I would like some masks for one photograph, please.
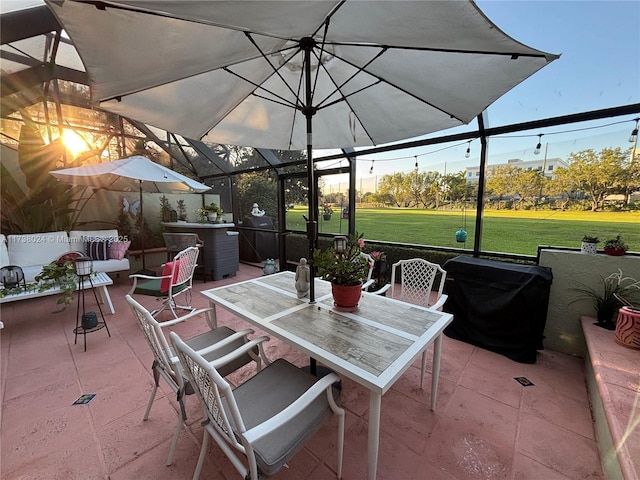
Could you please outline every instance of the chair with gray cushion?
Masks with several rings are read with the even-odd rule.
[[[344,431],[344,410],[337,405],[335,400],[340,393],[331,386],[340,379],[335,372],[319,379],[282,359],[278,359],[239,386],[234,389],[221,376],[220,365],[252,347],[252,342],[244,345],[228,356],[217,361],[209,362],[185,343],[175,332],[170,332],[170,339],[186,374],[209,418],[204,425],[203,443],[193,479],[198,480],[208,448],[209,436],[213,439],[230,460],[242,478],[254,480],[274,475],[287,464],[304,445],[323,425],[334,412],[338,415],[337,468],[337,478],[341,478]]]
[[[166,464],[171,464],[181,430],[187,417],[184,402],[184,395],[192,394],[193,390],[185,379],[178,360],[170,346],[163,330],[185,322],[204,317],[210,329],[185,341],[189,346],[199,352],[205,360],[210,361],[223,357],[237,348],[249,343],[248,335],[254,332],[249,329],[237,332],[227,327],[215,327],[210,316],[212,308],[200,309],[178,318],[164,322],[158,322],[146,308],[127,295],[126,298],[140,326],[154,357],[152,368],[154,384],[143,419],[147,420],[158,389],[160,376],[164,379],[176,395],[180,410],[177,426],[171,444]],[[257,371],[261,370],[263,361],[266,366],[270,363],[259,345],[248,349],[241,355],[220,366],[219,371],[222,376],[227,375],[252,362],[256,362]]]

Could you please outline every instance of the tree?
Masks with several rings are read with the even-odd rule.
[[[491,170],[486,182],[486,187],[489,192],[498,197],[498,209],[500,209],[503,197],[508,196],[514,196],[517,192],[518,178],[520,171],[520,169],[512,165],[498,165]]]
[[[612,192],[615,187],[621,185],[624,177],[624,170],[626,155],[620,148],[604,148],[598,153],[589,148],[569,155],[568,175],[578,191],[582,190],[591,197],[592,211],[597,211],[602,205],[605,196]]]
[[[378,185],[378,193],[383,198],[388,199],[389,203],[394,203],[397,207],[404,206],[409,196],[403,173],[399,172],[392,174],[387,174],[382,177]]]
[[[440,186],[442,193],[444,199],[448,199],[451,203],[460,202],[465,201],[463,200],[469,196],[472,186],[466,179],[463,172],[459,172],[457,173],[449,173],[440,177]]]
[[[562,211],[565,211],[572,197],[573,193],[574,183],[571,179],[568,169],[563,167],[557,167],[554,172],[554,178],[548,182],[546,186],[548,194],[557,198],[560,198],[560,206]]]
[[[437,206],[437,202],[439,201],[439,185],[440,173],[432,171],[428,171],[420,174],[420,180],[421,190],[419,199],[425,208],[429,205]]]

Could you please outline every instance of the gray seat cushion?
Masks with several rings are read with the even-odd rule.
[[[311,386],[316,382],[317,378],[307,373],[283,359],[279,359],[234,390],[234,395],[247,429],[251,428],[278,413],[296,400]],[[259,469],[265,476],[272,476],[284,466],[322,426],[333,413],[324,392],[303,412],[277,430],[266,436],[253,445]],[[340,394],[334,388],[334,399]]]

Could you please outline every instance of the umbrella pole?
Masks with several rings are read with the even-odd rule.
[[[317,235],[318,207],[316,183],[314,167],[313,154],[312,118],[315,112],[312,105],[313,100],[312,96],[311,73],[311,51],[316,42],[311,38],[306,38],[301,40],[300,45],[305,53],[304,58],[305,80],[305,92],[306,104],[302,112],[306,118],[307,146],[307,173],[308,191],[309,219],[307,222],[307,236],[309,247],[309,259],[313,258],[313,252],[317,245]],[[310,275],[311,279],[309,295],[310,303],[315,303],[315,268],[312,262],[310,262]]]
[[[300,42],[301,46],[305,52],[305,60],[304,64],[305,72],[305,76],[306,104],[303,110],[306,119],[307,141],[307,173],[308,187],[309,219],[307,222],[307,236],[309,244],[309,258],[313,258],[313,252],[317,246],[318,205],[315,170],[314,166],[313,153],[312,120],[315,110],[312,105],[311,66],[311,51],[316,42],[311,38],[307,38]],[[332,372],[329,368],[322,366],[318,368],[316,358],[310,357],[310,363],[308,367],[302,367],[308,370],[311,374],[320,378]],[[315,303],[315,268],[312,262],[310,268],[310,276],[311,278],[309,296],[310,296],[310,303]],[[340,390],[342,386],[341,382],[335,382],[334,387]]]
[[[146,269],[145,242],[144,222],[143,211],[143,201],[142,180],[139,180],[139,197],[140,201],[139,222],[139,228],[141,244],[142,269],[134,273],[138,274],[152,276],[156,275],[154,271]]]

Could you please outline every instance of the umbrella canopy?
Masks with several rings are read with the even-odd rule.
[[[142,255],[142,271],[137,273],[151,274],[155,273],[146,269],[144,237],[143,202],[143,191],[151,193],[200,193],[208,191],[211,187],[191,179],[159,164],[155,163],[143,156],[133,156],[121,160],[51,171],[50,174],[59,180],[69,184],[89,186],[95,189],[102,189],[114,191],[138,191],[140,199],[140,223]]]
[[[367,1],[345,0],[311,1],[229,1],[135,0],[107,1],[45,0],[72,39],[89,75],[93,101],[104,109],[189,137],[220,143],[289,150],[307,149],[309,216],[307,224],[310,254],[317,242],[317,199],[312,148],[343,148],[386,143],[468,123],[504,93],[558,57],[526,46],[508,36],[484,16],[473,1]],[[314,300],[313,281],[309,297]]]
[[[154,162],[143,156],[133,156],[121,160],[51,171],[50,174],[62,181],[69,184],[89,186],[99,189],[115,191],[143,191],[151,193],[200,193],[210,190],[209,186],[191,179],[172,170]]]
[[[500,96],[558,57],[523,45],[502,32],[470,1],[235,1],[129,0],[94,2],[46,1],[73,41],[89,73],[93,100],[102,108],[195,139],[202,139],[218,143],[300,151],[308,146],[307,118],[313,116],[313,148],[341,148],[382,144],[468,123]]]

